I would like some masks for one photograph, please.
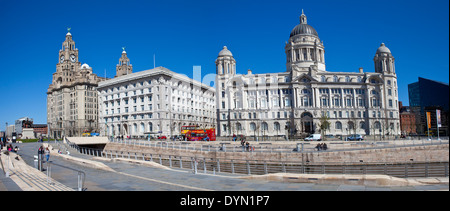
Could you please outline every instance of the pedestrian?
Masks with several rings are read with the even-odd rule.
[[[18,153],[19,149],[18,146],[15,146],[14,151],[16,153]]]
[[[322,143],[324,144],[322,146],[323,150],[327,150],[327,146],[326,143]]]
[[[8,151],[12,152],[13,150],[13,148],[11,144],[9,144],[7,148]]]
[[[233,141],[235,142],[237,137],[235,136],[237,135],[233,134]]]
[[[321,143],[317,144],[315,148],[318,150],[316,151],[320,151],[321,149],[321,145],[319,144]]]
[[[246,142],[246,150],[248,153],[249,150],[249,146],[250,148],[249,142]]]
[[[48,162],[50,156],[50,152],[48,148],[48,146],[45,150],[46,162]]]

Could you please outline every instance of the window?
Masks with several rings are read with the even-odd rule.
[[[280,123],[276,122],[274,124],[274,130],[276,131],[280,131],[281,127],[280,129]]]
[[[351,107],[352,105],[352,99],[350,98],[346,98],[346,105],[347,107]]]
[[[285,100],[285,105],[286,107],[290,107],[291,106],[290,103],[290,98],[286,97]]]
[[[338,77],[337,76],[333,76],[333,80],[334,82],[338,82]]]
[[[260,103],[260,107],[263,108],[267,107],[266,106],[266,99],[262,98],[264,99],[261,99]]]
[[[265,122],[264,121],[261,125],[261,130],[263,131],[267,131],[268,129],[268,124]]]
[[[277,102],[279,102],[277,98],[273,98],[272,101],[273,108],[274,107],[279,107],[279,103]]]
[[[365,122],[361,121],[359,125],[360,127],[360,129],[365,129]]]
[[[255,108],[255,100],[254,99],[250,99],[249,102],[249,107],[251,108]]]
[[[375,129],[381,129],[381,126],[380,122],[376,121],[374,124]]]
[[[340,100],[337,96],[335,99],[334,97],[334,106],[337,106],[335,107],[340,106]]]
[[[321,101],[321,106],[324,107],[328,106],[328,102],[327,98],[322,98]]]
[[[252,131],[256,131],[256,124],[252,122],[251,124],[250,122],[250,130]]]
[[[338,129],[342,129],[342,123],[338,121],[335,123],[335,128]]]
[[[309,107],[309,98],[307,97],[303,97],[303,106],[307,107],[308,105]]]

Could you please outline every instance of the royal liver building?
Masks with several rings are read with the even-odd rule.
[[[367,135],[396,135],[400,134],[397,79],[395,71],[395,60],[388,48],[382,43],[376,52],[374,58],[375,72],[364,72],[361,67],[358,72],[332,72],[326,70],[325,59],[325,48],[316,31],[313,27],[307,24],[307,16],[302,13],[299,24],[291,31],[289,40],[285,47],[287,72],[260,74],[254,74],[249,69],[247,74],[236,74],[236,62],[231,52],[225,47],[220,52],[215,62],[217,75],[216,82],[217,132],[219,136],[227,136],[235,134],[243,134],[249,136],[278,136],[282,135],[299,136],[315,133],[320,133],[320,119],[325,116],[329,118],[330,126],[325,133],[336,135],[358,134]]]

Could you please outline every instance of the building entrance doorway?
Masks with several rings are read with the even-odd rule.
[[[301,129],[302,133],[313,133],[313,118],[312,114],[308,112],[305,112],[301,114]]]

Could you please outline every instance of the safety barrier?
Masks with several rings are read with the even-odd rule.
[[[310,164],[307,162],[287,162],[233,159],[216,159],[204,157],[195,157],[174,155],[142,153],[122,151],[106,151],[90,148],[78,147],[78,152],[89,155],[113,159],[116,158],[123,158],[154,162],[172,168],[190,169],[193,173],[202,172],[206,174],[209,173],[215,174],[220,172],[225,173],[239,174],[258,175],[283,172],[288,173],[317,174],[380,174],[404,178],[411,177],[449,177],[448,166],[449,162],[416,162],[412,161],[407,163],[363,163],[359,164],[351,163],[318,163]]]

